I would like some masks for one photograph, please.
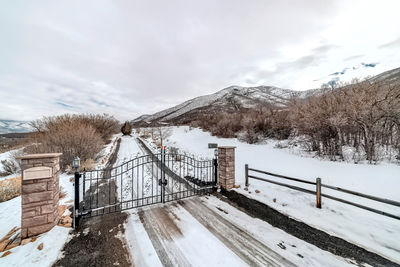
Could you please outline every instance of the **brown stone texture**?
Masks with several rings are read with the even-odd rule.
[[[21,227],[21,235],[22,239],[34,236],[49,231],[57,224],[57,220],[59,205],[59,169],[59,157],[61,154],[57,153],[44,154],[26,155],[20,158],[22,162],[22,204]],[[53,169],[53,174],[51,178],[46,177],[41,179],[24,180],[24,170],[34,167],[40,167],[42,166],[49,167]]]
[[[219,185],[226,190],[229,191],[234,187],[235,183],[235,147],[218,147],[218,165],[219,181]]]

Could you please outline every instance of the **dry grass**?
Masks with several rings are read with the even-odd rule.
[[[0,202],[4,202],[21,195],[21,176],[20,176],[8,179],[0,180]]]
[[[85,170],[88,171],[94,170],[96,166],[96,162],[91,158],[90,158],[86,160],[81,164],[79,171],[81,172]]]
[[[27,145],[28,139],[27,141],[28,134],[26,133],[9,133],[7,134],[0,134],[0,153],[3,153],[12,150],[19,149]]]
[[[96,161],[91,158],[88,159],[81,163],[81,165],[79,169],[79,172],[88,171],[94,170],[96,167]],[[72,165],[67,165],[65,169],[68,175],[69,174],[74,174],[75,170],[75,169],[70,166]],[[102,163],[104,160],[108,160],[107,159],[103,159]]]
[[[62,186],[60,186],[59,199],[64,199],[62,198],[66,197],[67,193],[66,192]]]

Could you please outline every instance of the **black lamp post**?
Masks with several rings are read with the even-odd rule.
[[[75,172],[78,172],[78,170],[80,166],[80,159],[79,157],[75,157],[72,162],[72,166],[75,170]]]
[[[74,196],[74,210],[73,208],[74,216],[74,228],[78,228],[77,227],[79,223],[78,211],[79,209],[79,179],[81,176],[79,172],[80,163],[80,159],[79,157],[75,157],[72,162],[72,166],[75,170],[75,174],[74,187],[75,191]]]

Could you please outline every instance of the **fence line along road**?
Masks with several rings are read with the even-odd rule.
[[[378,197],[354,191],[339,187],[323,184],[321,178],[316,178],[315,182],[305,180],[265,171],[252,168],[249,168],[248,164],[245,164],[245,185],[249,187],[249,178],[261,181],[270,183],[306,193],[311,194],[316,196],[316,207],[321,209],[321,198],[323,197],[360,208],[366,210],[395,219],[400,220],[400,216],[385,212],[363,205],[356,203],[337,197],[326,194],[321,193],[321,188],[326,188],[348,194],[386,204],[393,206],[400,207],[400,202],[388,199]],[[300,183],[307,184],[315,185],[316,189],[315,191],[297,186],[292,185],[256,176],[248,173],[253,172],[263,174],[270,176],[288,180]]]

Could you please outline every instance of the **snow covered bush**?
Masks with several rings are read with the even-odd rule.
[[[18,173],[20,173],[21,168],[20,164],[20,160],[16,159],[23,154],[22,148],[17,150],[11,151],[9,153],[9,157],[6,159],[0,161],[0,177]]]
[[[1,160],[1,163],[3,171],[1,173],[0,171],[0,176],[5,176],[13,174],[18,172],[19,171],[19,167],[17,163],[15,161],[11,160]]]

